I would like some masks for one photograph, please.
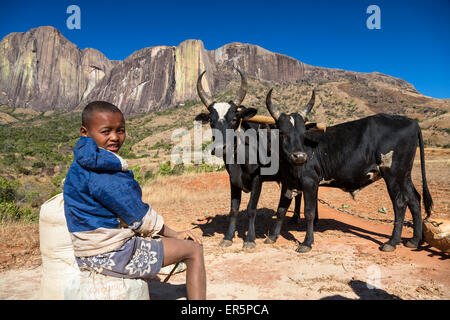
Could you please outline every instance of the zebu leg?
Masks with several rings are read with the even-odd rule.
[[[239,210],[241,199],[242,190],[239,188],[233,185],[231,185],[231,207],[229,217],[230,215],[230,220],[227,232],[223,239],[219,245],[219,246],[224,247],[226,247],[231,246],[234,236],[236,228],[236,221]]]
[[[415,188],[412,181],[409,176],[406,187],[406,195],[408,208],[409,208],[412,215],[413,220],[414,230],[413,238],[407,241],[405,246],[411,248],[417,248],[422,240],[422,226],[421,205],[420,203],[421,199],[420,195]]]
[[[252,183],[252,188],[249,202],[247,207],[248,221],[248,230],[246,238],[243,247],[248,249],[252,249],[256,246],[255,241],[255,226],[256,210],[260,195],[261,191],[262,183],[259,176],[256,176]]]
[[[280,197],[280,199],[277,211],[277,219],[274,226],[273,230],[265,241],[266,244],[270,244],[276,242],[281,230],[283,220],[286,213],[291,203],[292,199],[290,195],[290,191],[288,192],[287,188],[283,185]]]
[[[297,252],[304,253],[310,251],[314,242],[314,221],[316,216],[317,196],[318,187],[316,184],[304,189],[304,204],[305,208],[304,211],[307,227],[305,238],[302,244],[300,244],[296,250]]]
[[[292,222],[297,224],[300,223],[300,212],[301,204],[302,194],[300,191],[295,197],[295,205],[294,214],[291,219],[291,223]]]
[[[387,252],[394,251],[397,244],[401,243],[401,236],[405,214],[406,208],[406,200],[404,194],[403,195],[404,188],[398,181],[399,179],[388,174],[385,178],[388,189],[389,195],[391,199],[393,205],[395,217],[393,233],[389,241],[383,244],[380,248],[383,251]]]

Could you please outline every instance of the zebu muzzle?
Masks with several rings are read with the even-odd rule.
[[[307,154],[304,152],[293,152],[295,153],[291,153],[290,156],[291,160],[297,165],[301,165],[305,163],[307,160]]]

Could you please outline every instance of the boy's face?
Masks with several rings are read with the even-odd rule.
[[[115,153],[119,151],[126,137],[125,128],[125,121],[121,113],[115,112],[94,112],[92,115],[87,127],[82,126],[80,130],[81,136],[90,137],[94,139],[98,146]]]

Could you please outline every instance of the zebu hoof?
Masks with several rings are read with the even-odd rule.
[[[256,247],[256,243],[254,242],[244,242],[243,247],[245,249],[254,249]]]
[[[300,244],[296,250],[296,252],[301,253],[306,253],[312,250],[312,247],[302,244]]]
[[[277,241],[275,240],[274,240],[269,237],[267,237],[264,242],[264,244],[273,244]]]
[[[231,240],[227,240],[223,239],[220,243],[219,246],[222,247],[228,247],[232,245],[232,241]]]
[[[388,243],[384,243],[381,247],[380,245],[380,250],[384,252],[391,252],[395,250],[396,248],[396,247]]]
[[[405,244],[405,247],[412,248],[416,248],[418,247],[418,243],[413,242],[412,240],[408,240]]]

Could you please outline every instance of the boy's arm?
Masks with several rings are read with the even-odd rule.
[[[164,225],[164,221],[162,217],[158,214],[150,207],[145,216],[141,220],[136,222],[130,226],[135,232],[143,235],[144,236],[149,237],[157,233],[161,234],[161,231]]]
[[[170,228],[169,228],[165,223],[159,233],[161,235],[165,237],[172,238],[182,239],[186,239],[190,238],[191,239],[195,242],[200,245],[202,245],[202,244],[201,240],[197,237],[189,230],[186,231],[178,232]]]
[[[90,181],[90,190],[95,199],[111,212],[126,223],[133,230],[146,236],[150,236],[159,232],[162,228],[164,224],[163,218],[158,214],[147,204],[142,201],[142,192],[138,183],[130,176],[126,174],[118,175],[102,175]]]

